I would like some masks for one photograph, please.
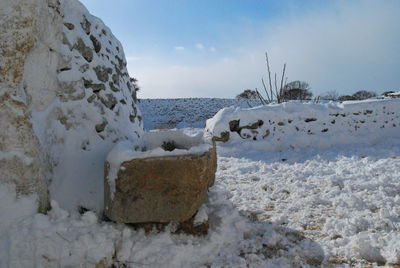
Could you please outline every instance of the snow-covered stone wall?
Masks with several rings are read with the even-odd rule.
[[[293,102],[259,107],[249,109],[229,107],[221,110],[211,119],[207,121],[206,128],[217,140],[231,143],[248,141],[258,148],[262,147],[267,150],[273,151],[290,148],[312,147],[317,148],[326,148],[336,145],[359,143],[371,144],[393,138],[400,139],[400,100],[372,100],[368,101],[321,104],[306,104]]]
[[[16,184],[19,194],[38,194],[40,207],[43,211],[48,201],[46,184],[49,185],[51,198],[56,200],[64,209],[73,210],[80,206],[101,211],[103,204],[103,167],[106,156],[117,141],[128,140],[137,145],[143,130],[141,115],[136,105],[136,86],[131,81],[126,68],[126,62],[122,46],[100,19],[90,15],[84,6],[76,0],[1,0],[0,5],[0,48],[2,57],[0,59],[0,118],[1,122],[0,135],[0,161],[1,167],[0,182]]]

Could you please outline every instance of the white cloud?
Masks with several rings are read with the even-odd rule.
[[[127,56],[126,59],[128,62],[131,61],[139,61],[144,59],[142,57],[134,56]]]
[[[215,51],[216,53],[216,48],[213,46],[212,45],[209,49],[209,51],[214,53]]]
[[[200,50],[204,50],[204,45],[200,43],[199,43],[197,44],[196,45],[196,49]]]
[[[381,91],[385,89],[395,89],[399,87],[400,49],[400,24],[398,16],[400,9],[400,2],[388,0],[384,1],[367,0],[363,1],[339,1],[335,7],[328,10],[316,10],[275,21],[266,25],[264,31],[259,33],[259,38],[239,47],[234,47],[235,51],[229,58],[216,58],[208,63],[185,65],[173,65],[162,59],[155,61],[148,65],[142,65],[135,72],[143,89],[141,97],[233,97],[246,88],[261,87],[261,77],[266,71],[264,52],[268,50],[273,71],[280,72],[284,62],[287,62],[287,73],[289,80],[303,80],[309,82],[314,92],[318,95],[330,90],[337,90],[342,94],[349,93],[362,89]]]
[[[181,51],[185,50],[185,47],[181,46],[176,46],[173,48],[177,51]]]

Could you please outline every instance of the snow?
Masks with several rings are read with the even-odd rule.
[[[15,189],[15,185],[11,184],[5,184],[1,183],[0,186],[0,236],[4,234],[13,224],[27,217],[29,217],[35,213],[37,209],[37,195],[26,195],[17,197]]]
[[[10,209],[27,212],[1,228],[0,251],[1,266],[31,267],[35,266],[74,266],[85,265],[90,268],[102,260],[129,267],[296,267],[322,264],[327,265],[342,262],[346,266],[370,263],[395,264],[400,262],[400,172],[400,142],[387,141],[372,145],[360,144],[336,146],[328,150],[312,148],[276,151],[255,150],[249,151],[245,142],[233,153],[230,145],[218,147],[219,159],[215,185],[210,189],[209,198],[196,217],[196,222],[210,221],[209,235],[202,237],[172,234],[175,228],[173,222],[162,232],[153,231],[149,233],[125,225],[103,222],[91,211],[81,216],[68,213],[53,202],[49,215],[29,215],[29,203],[13,198],[21,207]]]
[[[240,158],[228,156],[219,158],[219,178],[231,194],[230,199],[243,214],[253,217],[259,221],[270,221],[304,233],[308,237],[319,243],[323,249],[325,256],[342,256],[349,260],[362,258],[372,262],[399,263],[400,219],[400,148],[399,144],[386,143],[375,146],[347,146],[337,147],[328,151],[318,150],[294,150],[277,153],[268,153],[255,154],[250,158]],[[230,150],[219,149],[220,155],[230,155]]]
[[[211,134],[218,137],[225,132],[231,134],[228,143],[232,145],[246,143],[249,147],[253,146],[256,149],[261,147],[265,150],[272,151],[294,148],[304,148],[308,147],[321,148],[327,148],[337,145],[361,143],[372,144],[389,139],[400,137],[400,100],[394,99],[390,100],[370,100],[358,102],[330,103],[320,104],[292,102],[258,107],[247,109],[236,107],[230,107],[222,109],[212,118],[206,121],[206,130]],[[229,123],[234,120],[239,120],[240,127],[248,126],[261,121],[260,126],[255,128],[244,128],[240,131],[232,130]]]
[[[7,152],[0,152],[0,160],[6,160],[10,159],[17,158],[21,159],[26,165],[31,165],[33,162],[33,158],[26,155],[20,152],[14,151],[11,151]]]
[[[195,226],[197,226],[201,224],[206,222],[208,219],[208,212],[209,210],[205,204],[203,204],[198,211],[193,221]]]
[[[63,14],[54,24],[43,25],[42,21],[36,22],[45,34],[32,52],[28,55],[24,72],[24,79],[27,86],[26,90],[31,100],[30,111],[33,130],[40,143],[40,149],[45,156],[44,165],[49,165],[49,185],[50,198],[56,200],[62,207],[70,212],[77,211],[78,206],[96,211],[100,215],[103,209],[104,181],[104,163],[108,154],[117,142],[126,140],[137,146],[139,138],[143,132],[143,125],[138,119],[141,113],[135,109],[136,118],[130,118],[136,106],[132,97],[134,92],[127,85],[129,78],[125,64],[125,56],[122,46],[109,29],[101,20],[91,15],[78,0],[62,0],[59,7]],[[100,81],[94,69],[100,67],[112,70],[108,75],[110,80],[119,85],[117,91],[112,91],[108,82]],[[93,50],[93,59],[89,62],[84,59],[79,51],[72,47],[78,43],[81,39],[87,47]],[[96,93],[90,88],[84,86],[83,79],[95,84],[102,84],[105,88]],[[117,100],[114,108],[107,107],[102,99],[107,99],[111,95]],[[95,53],[91,38],[95,38],[101,45],[100,51]],[[82,26],[86,19],[90,24],[90,34],[86,33]],[[105,122],[104,131],[97,131],[96,126]],[[73,30],[69,30],[63,23],[74,24]],[[118,74],[116,81],[110,76]],[[90,96],[95,96],[94,100],[89,101]],[[53,49],[54,53],[49,52],[49,47]],[[118,65],[118,70],[114,65]]]
[[[396,91],[398,92],[389,93],[388,95],[391,97],[397,98],[400,97],[400,91]]]
[[[175,99],[140,99],[139,106],[144,115],[144,128],[147,130],[169,128],[204,128],[206,120],[214,116],[222,108],[233,106],[247,108],[261,105],[260,100],[234,99],[206,98],[179,98]]]
[[[27,59],[24,76],[27,83],[26,96],[30,101],[33,129],[52,165],[51,210],[45,215],[36,213],[38,196],[34,194],[19,195],[15,185],[0,183],[0,267],[95,267],[102,262],[105,266],[132,267],[294,267],[325,266],[400,265],[400,163],[399,100],[374,100],[359,102],[312,104],[290,103],[247,109],[247,100],[196,99],[156,100],[142,100],[141,106],[147,118],[145,129],[179,127],[204,127],[205,120],[213,116],[207,123],[207,133],[191,128],[169,131],[152,131],[138,139],[144,133],[139,119],[130,120],[132,100],[127,89],[114,94],[127,105],[117,104],[121,109],[109,110],[99,113],[100,108],[84,99],[61,101],[53,90],[56,82],[79,82],[81,78],[77,70],[86,64],[78,52],[65,45],[58,47],[57,34],[64,33],[67,40],[73,45],[79,37],[90,46],[91,41],[80,25],[83,16],[91,22],[92,32],[113,57],[124,58],[122,47],[100,20],[90,15],[77,0],[63,0],[65,22],[72,22],[78,30],[69,32],[51,24],[38,26],[49,30],[43,41]],[[195,226],[208,220],[210,227],[208,235],[201,237],[174,233],[177,223],[170,223],[164,231],[145,232],[142,228],[104,221],[98,216],[102,212],[104,163],[108,160],[110,167],[108,181],[112,189],[122,163],[136,158],[199,154],[211,149],[210,134],[219,135],[227,130],[231,135],[227,143],[218,145],[218,169],[214,186],[209,189],[208,199],[194,218]],[[36,160],[20,151],[0,152],[0,160],[21,159],[27,166]],[[243,129],[241,133],[229,130],[229,121],[240,120],[241,127],[262,120],[264,124],[257,129]],[[159,148],[164,140],[178,140],[184,149],[175,149],[172,153]],[[59,68],[59,54],[69,58],[70,70],[57,74],[53,71]],[[94,55],[92,66],[113,67],[110,63]],[[98,134],[94,126],[106,119],[108,123],[103,134]],[[99,82],[91,68],[83,72],[86,78]],[[81,215],[76,211],[79,205],[91,210]],[[44,71],[36,66],[45,66],[54,72]],[[90,89],[83,89],[86,97],[93,93]],[[48,47],[54,47],[55,52],[50,53]],[[102,91],[97,97],[106,97]],[[270,134],[263,138],[268,128]]]

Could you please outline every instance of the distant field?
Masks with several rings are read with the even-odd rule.
[[[261,104],[259,100],[231,99],[207,98],[180,98],[176,99],[140,99],[139,106],[143,114],[144,120],[144,127],[146,130],[158,128],[177,128],[192,127],[201,128],[205,127],[205,121],[215,115],[222,108],[231,106],[244,107],[257,106]]]

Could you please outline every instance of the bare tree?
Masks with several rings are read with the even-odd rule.
[[[347,101],[356,100],[354,96],[350,95],[343,95],[339,97],[338,100],[341,101]]]
[[[363,100],[371,98],[376,97],[376,93],[372,91],[371,91],[362,90],[358,91],[351,96],[353,96],[355,100]]]
[[[323,97],[323,99],[327,100],[336,101],[339,99],[339,93],[335,90],[330,90],[332,91],[328,91]]]
[[[256,92],[259,98],[264,105],[265,105],[274,101],[275,100],[279,103],[281,103],[285,101],[283,97],[282,98],[284,88],[286,85],[287,78],[285,78],[286,66],[286,62],[283,66],[283,69],[281,78],[280,83],[280,87],[278,87],[277,74],[276,72],[274,75],[274,86],[273,88],[272,82],[271,71],[269,61],[268,53],[267,52],[265,53],[266,57],[268,81],[269,88],[266,84],[263,77],[262,80],[261,78],[263,87],[266,97],[264,98],[260,92],[256,88]]]
[[[247,89],[243,91],[243,92],[236,96],[237,99],[257,99],[259,98],[257,92],[254,90]]]
[[[309,90],[311,89],[308,83],[303,81],[299,81],[297,80],[286,84],[281,94],[281,97],[285,100],[302,100],[300,101],[307,100],[311,100],[313,93]]]

